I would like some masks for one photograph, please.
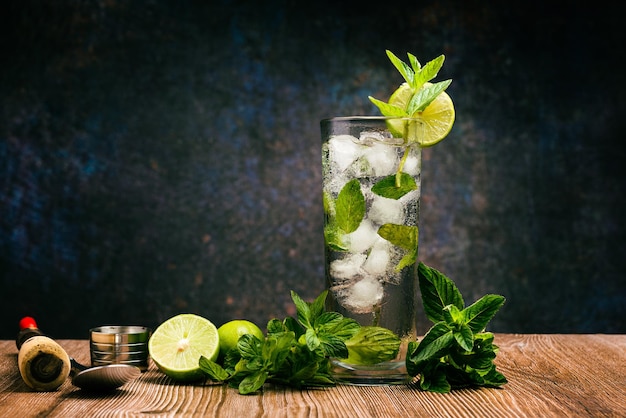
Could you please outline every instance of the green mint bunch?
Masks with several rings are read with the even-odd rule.
[[[400,344],[399,338],[389,330],[377,327],[361,327],[357,322],[338,313],[325,310],[326,290],[311,303],[307,303],[292,291],[291,295],[297,309],[297,319],[289,316],[283,320],[273,319],[268,322],[266,337],[262,340],[250,334],[241,336],[237,344],[237,350],[233,350],[226,354],[222,365],[201,356],[199,366],[211,381],[227,382],[229,386],[238,388],[240,394],[249,394],[258,391],[267,382],[299,388],[304,387],[331,386],[335,384],[330,372],[330,357],[359,361],[363,364],[372,364],[392,359],[397,355]]]
[[[446,393],[453,388],[472,386],[497,387],[507,383],[506,378],[496,370],[494,363],[498,347],[493,344],[494,337],[492,333],[485,332],[485,327],[505,302],[504,296],[488,294],[466,308],[461,294],[453,282],[437,270],[420,263],[418,267],[418,277],[425,313],[434,324],[421,341],[409,343],[406,364],[408,373],[412,376],[420,376],[419,384],[422,389],[435,392]]]

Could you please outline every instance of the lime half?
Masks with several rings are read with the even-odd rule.
[[[416,140],[409,142],[416,142],[422,147],[429,147],[435,145],[446,137],[452,128],[455,120],[455,111],[453,103],[449,95],[445,92],[441,92],[423,111],[412,116],[412,118],[418,119],[421,123],[416,132],[411,127],[407,130],[404,124],[412,122],[406,122],[394,121],[390,122],[390,127],[394,134],[403,137],[408,134],[409,138]],[[404,83],[390,96],[389,103],[402,108],[406,109],[409,101],[414,94],[407,83]]]
[[[154,332],[149,341],[148,347],[151,358],[162,372],[173,379],[180,381],[189,381],[198,380],[204,376],[199,366],[199,358],[203,356],[213,361],[217,359],[219,352],[219,338],[217,329],[213,323],[203,317],[192,314],[180,314],[163,322]]]

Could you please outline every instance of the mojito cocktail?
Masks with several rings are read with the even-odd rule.
[[[363,326],[380,327],[393,331],[400,341],[399,348],[386,357],[363,352],[345,359],[334,359],[335,375],[339,381],[358,384],[405,383],[408,378],[405,367],[406,342],[416,339],[417,263],[418,254],[421,153],[423,148],[436,144],[448,134],[454,121],[454,109],[451,99],[444,91],[452,81],[430,83],[443,64],[444,57],[440,56],[422,66],[414,55],[408,54],[409,64],[404,63],[388,50],[387,55],[406,81],[385,102],[369,97],[384,116],[330,118],[321,121],[325,256],[325,271],[329,308],[357,321]],[[347,341],[348,352],[359,352],[358,347],[350,351],[350,344],[359,345],[359,341]]]

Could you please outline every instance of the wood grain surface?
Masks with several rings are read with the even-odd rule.
[[[495,364],[510,381],[500,389],[460,389],[448,394],[428,393],[411,386],[339,386],[331,388],[299,390],[267,384],[259,394],[242,396],[235,390],[222,385],[206,384],[182,385],[171,381],[151,364],[150,368],[137,379],[108,395],[90,395],[71,385],[69,379],[55,392],[33,392],[22,381],[17,368],[17,350],[13,341],[0,341],[0,417],[34,417],[39,416],[62,417],[205,417],[475,417],[626,417],[626,335],[604,335],[596,334],[574,335],[554,334],[538,335],[496,334],[496,344],[501,347]],[[88,342],[84,340],[58,340],[70,355],[83,363],[89,364]]]

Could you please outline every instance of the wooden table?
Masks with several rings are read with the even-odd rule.
[[[422,416],[445,417],[626,417],[626,335],[536,335],[496,334],[495,343],[501,347],[496,362],[498,368],[510,381],[500,389],[465,389],[446,394],[425,392],[411,386],[364,387],[358,386],[339,386],[330,388],[302,390],[266,385],[262,393],[244,396],[224,385],[183,385],[175,383],[157,370],[153,365],[137,379],[106,395],[88,394],[73,386],[69,379],[55,392],[33,392],[22,381],[17,368],[17,351],[14,341],[0,341],[0,417],[168,417],[172,416],[225,417],[411,417]],[[79,361],[89,365],[89,346],[87,340],[58,340],[68,353]]]

